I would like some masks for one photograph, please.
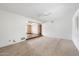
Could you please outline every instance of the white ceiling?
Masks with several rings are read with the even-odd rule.
[[[76,3],[76,4],[71,4],[71,3],[69,4],[68,3],[63,3],[63,4],[62,3],[5,3],[3,4],[3,3],[0,3],[0,8],[1,10],[4,10],[15,13],[25,16],[25,17],[36,17],[36,18],[39,18],[40,16],[44,16],[43,18],[48,16],[47,14],[49,14],[50,17],[50,14],[54,15],[53,19],[55,17],[57,16],[59,17],[62,16],[63,14],[62,15],[59,15],[59,13],[65,13],[67,11],[67,9],[75,8],[74,7],[77,8],[79,6],[79,4]],[[43,14],[46,14],[45,16]],[[56,14],[55,16],[54,14]],[[42,17],[41,17],[42,20]],[[46,15],[47,15],[47,16]]]
[[[0,9],[10,11],[8,12],[12,12],[20,14],[26,16],[35,16],[47,11],[52,10],[52,11],[55,10],[55,9],[60,7],[63,6],[67,7],[73,5],[77,5],[75,4],[68,4],[54,3],[46,3],[48,4],[44,3],[34,3],[36,4],[32,3],[15,3],[17,4],[13,3],[8,3],[10,4],[6,3],[2,4],[1,2],[0,7]]]

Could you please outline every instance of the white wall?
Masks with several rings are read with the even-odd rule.
[[[24,37],[25,37],[25,24],[26,18],[23,16],[12,13],[5,11],[1,11],[0,9],[0,47],[6,46],[12,44],[22,41],[21,38]],[[16,42],[13,42],[14,39]],[[8,41],[11,40],[11,42]]]
[[[63,5],[59,7],[58,7],[56,11],[55,9],[55,13],[53,10],[52,12],[54,12],[53,15],[52,14],[50,18],[50,16],[46,19],[50,20],[54,20],[54,22],[53,23],[49,22],[44,23],[42,26],[43,30],[42,31],[44,36],[53,37],[59,38],[70,39],[71,41],[72,37],[72,18],[74,14],[74,13],[78,7],[77,7],[73,5],[67,5],[63,6]]]
[[[71,27],[72,29],[71,24],[72,21],[64,20],[59,20],[61,21],[56,21],[53,23],[48,22],[48,23],[43,24],[42,27],[43,28],[42,33],[44,36],[51,37],[59,38],[70,39],[72,38],[72,31]]]

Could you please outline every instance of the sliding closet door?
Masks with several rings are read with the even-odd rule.
[[[40,24],[38,24],[38,28],[37,31],[38,29],[38,34],[41,35],[42,35],[42,25]]]
[[[42,29],[41,24],[35,23],[33,23],[32,26],[32,33],[36,34],[41,35]]]
[[[32,32],[32,26],[33,25],[29,24],[27,26],[27,34],[31,34]]]

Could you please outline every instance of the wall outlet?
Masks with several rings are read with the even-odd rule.
[[[11,42],[11,40],[8,41]]]
[[[16,42],[14,39],[13,42]]]
[[[21,37],[21,40],[24,40],[25,38],[26,37]]]

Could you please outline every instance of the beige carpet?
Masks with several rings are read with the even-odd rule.
[[[79,53],[71,40],[61,39],[53,38],[43,37],[39,37],[34,39],[28,40],[26,40],[22,42],[18,43],[14,45],[9,46],[2,48],[0,48],[0,55],[2,56],[6,55],[4,56],[79,56]]]

